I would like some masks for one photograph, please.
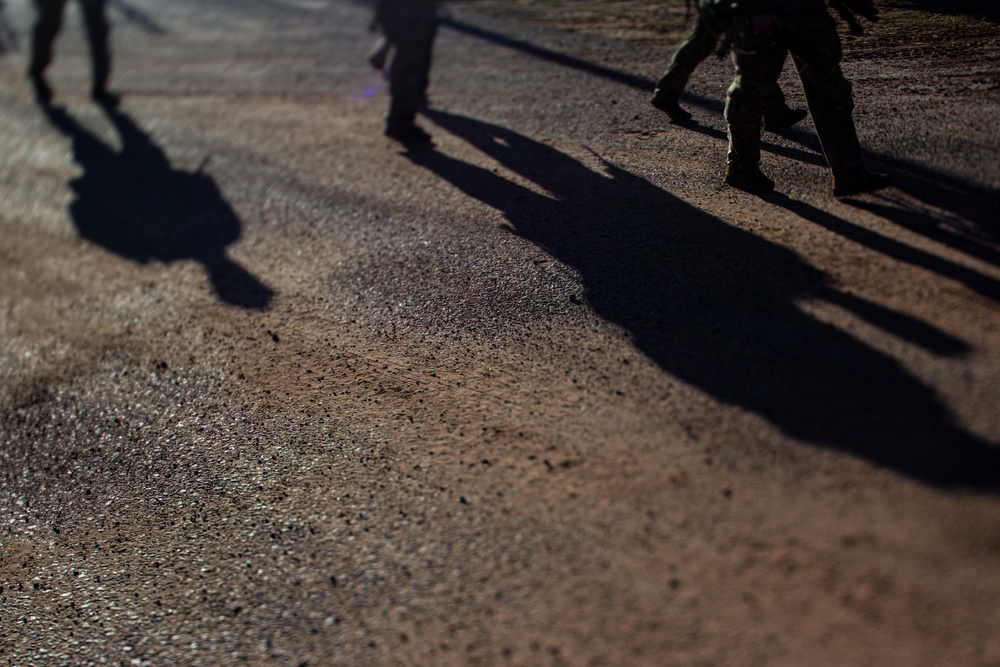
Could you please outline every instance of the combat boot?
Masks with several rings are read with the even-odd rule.
[[[672,90],[663,90],[657,89],[654,94],[650,102],[654,107],[664,112],[675,122],[685,122],[692,119],[692,115],[678,104],[679,101],[680,91]]]
[[[868,172],[863,165],[834,172],[834,196],[838,198],[877,191],[893,184],[890,175],[880,173],[874,174]]]
[[[395,121],[389,121],[386,126],[384,134],[388,137],[395,140],[409,148],[432,145],[432,136],[413,122]]]
[[[758,165],[746,166],[740,166],[734,163],[728,163],[725,182],[732,187],[751,193],[764,193],[773,191],[775,187],[775,182],[762,173]]]
[[[790,127],[800,122],[808,116],[808,111],[804,109],[795,109],[791,108],[786,105],[782,105],[775,108],[769,109],[765,115],[763,125],[764,129],[772,132]]]

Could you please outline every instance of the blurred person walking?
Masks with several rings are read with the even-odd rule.
[[[49,105],[54,93],[45,76],[46,70],[52,62],[54,42],[62,26],[65,9],[68,0],[34,0],[38,13],[38,17],[34,27],[28,76],[34,88],[36,99],[40,104]],[[119,97],[107,89],[111,71],[111,57],[109,43],[110,28],[106,12],[106,0],[79,0],[88,39],[92,69],[91,99],[104,106],[116,106],[119,102]]]
[[[415,123],[417,111],[426,101],[433,47],[438,23],[435,0],[374,0],[374,26],[382,32],[385,41],[378,44],[370,57],[374,66],[385,70],[390,85],[390,104],[386,116],[385,135],[409,147],[430,144],[431,136]],[[391,49],[391,62],[386,66],[385,60]]]

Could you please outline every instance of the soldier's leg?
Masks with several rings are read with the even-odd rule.
[[[727,182],[742,189],[754,191],[764,191],[773,189],[774,183],[760,172],[760,140],[762,119],[773,98],[781,70],[787,53],[783,48],[775,47],[765,51],[754,53],[734,53],[736,76],[727,93],[725,110],[729,139],[729,149],[727,159]]]
[[[430,138],[415,126],[415,119],[418,109],[425,100],[428,86],[435,31],[433,26],[419,33],[404,33],[388,35],[396,50],[391,68],[390,81],[390,104],[387,116],[386,134],[407,143],[425,141]]]
[[[92,66],[92,96],[99,101],[111,102],[111,96],[106,89],[111,73],[111,58],[109,42],[110,27],[106,15],[106,0],[81,0],[83,15],[88,37]]]
[[[55,39],[62,25],[62,19],[66,0],[35,0],[38,16],[34,27],[28,73],[29,78],[33,86],[36,99],[40,104],[48,105],[51,101],[52,90],[45,77],[45,72],[53,59],[53,47]]]
[[[698,66],[713,53],[717,46],[721,35],[713,26],[712,22],[700,18],[696,24],[689,33],[685,40],[673,55],[667,69],[657,82],[656,87],[656,94],[671,91],[684,91],[691,75]]]
[[[861,148],[853,118],[853,98],[851,84],[843,75],[839,67],[825,67],[815,61],[803,63],[796,59],[799,66],[807,99],[824,153],[830,165],[835,171],[858,166],[863,163]]]
[[[806,96],[823,150],[831,167],[835,170],[862,165],[862,154],[853,119],[853,98],[851,84],[843,75],[838,64],[831,61],[823,62],[811,57],[808,61],[796,56],[794,60],[801,77]]]
[[[651,102],[656,107],[667,113],[673,120],[688,120],[692,116],[677,104],[680,95],[686,87],[691,75],[697,67],[715,51],[722,35],[727,28],[710,8],[707,3],[701,2],[699,12],[698,20],[682,44],[673,55],[668,68],[658,81]]]
[[[834,30],[831,19],[830,34],[815,30],[810,37],[808,50],[798,48],[793,54],[793,60],[798,71],[819,138],[829,164],[835,171],[862,165],[862,153],[853,119],[854,104],[852,86],[843,74],[840,64],[841,54],[839,38]]]
[[[868,172],[864,165],[863,155],[853,118],[853,99],[850,82],[844,77],[838,63],[812,57],[808,62],[796,57],[796,64],[799,69],[807,99],[824,153],[833,172],[834,196],[841,197],[882,189],[892,184],[892,180],[888,175]]]
[[[840,39],[832,18],[821,3],[814,3],[812,15],[804,12],[803,25],[795,27],[807,38],[802,40],[803,46],[793,50],[793,60],[799,73],[822,147],[827,160],[833,171],[836,197],[879,189],[891,185],[891,180],[887,175],[869,173],[865,170],[862,151],[853,118],[854,103],[851,83],[845,78],[840,65],[842,55]]]

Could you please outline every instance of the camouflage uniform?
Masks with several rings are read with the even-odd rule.
[[[720,4],[711,0],[698,0],[698,19],[682,44],[673,55],[667,70],[657,82],[652,104],[659,107],[657,100],[675,100],[685,89],[692,74],[697,67],[716,51],[723,36],[729,32],[734,18],[731,12],[724,11]],[[784,92],[779,86],[775,89],[771,104],[773,109],[786,113],[791,110],[786,106]],[[799,121],[805,115],[793,113]],[[784,125],[780,122],[776,122],[775,127]]]
[[[386,134],[402,139],[408,136],[416,137],[413,132],[422,132],[414,123],[418,109],[424,103],[428,87],[433,45],[437,28],[437,15],[434,0],[375,0],[375,23],[395,50],[389,72],[391,101],[387,115]]]
[[[789,51],[797,69],[823,150],[837,180],[838,174],[849,174],[862,179],[860,185],[874,186],[875,182],[864,181],[869,175],[864,172],[861,149],[852,115],[854,106],[851,85],[841,70],[842,47],[835,25],[824,0],[748,0],[739,19],[742,23],[733,56],[737,73],[728,91],[725,112],[729,133],[728,161],[733,170],[759,174],[761,119],[774,96],[778,77]],[[782,24],[776,36],[769,37],[753,34],[752,15],[776,14]]]
[[[34,27],[31,57],[28,73],[34,84],[40,101],[48,102],[52,92],[45,81],[44,74],[53,59],[53,44],[62,24],[64,11],[68,0],[34,0],[38,13],[38,19]],[[111,101],[113,97],[107,90],[107,85],[111,72],[111,58],[109,44],[110,27],[106,14],[106,0],[80,0],[82,13],[88,36],[92,66],[92,96],[99,101]]]

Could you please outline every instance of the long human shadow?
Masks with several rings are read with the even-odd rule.
[[[895,7],[912,9],[943,14],[972,16],[993,23],[1000,23],[1000,11],[995,0],[894,0],[891,4]]]
[[[501,177],[490,170],[432,150],[411,152],[408,157],[478,200],[503,212],[511,231],[536,244],[578,272],[586,290],[586,301],[598,315],[629,330],[635,345],[665,371],[727,403],[758,414],[795,438],[845,451],[930,484],[995,491],[1000,485],[1000,449],[960,428],[935,393],[892,358],[834,326],[816,319],[798,305],[805,300],[827,300],[896,335],[941,355],[960,355],[969,346],[932,326],[827,285],[824,275],[787,249],[729,225],[689,205],[642,178],[605,161],[602,174],[552,148],[503,127],[437,111],[427,111],[429,119],[550,194],[541,194]]]
[[[989,231],[970,224],[967,218],[952,221],[942,220],[926,211],[900,202],[881,202],[877,200],[859,200],[849,202],[857,208],[863,209],[892,222],[903,228],[937,242],[951,247],[971,257],[1000,266],[1000,251],[997,247],[997,240],[990,239]]]
[[[167,35],[167,31],[149,15],[124,0],[110,0],[110,5],[115,8],[126,21],[135,25],[148,34],[159,36]]]
[[[973,269],[921,249],[910,246],[897,240],[843,219],[808,203],[776,193],[767,196],[768,200],[789,210],[801,217],[843,237],[902,262],[926,269],[944,277],[960,282],[981,295],[1000,302],[1000,281]],[[953,236],[937,239],[966,249],[969,254],[978,255],[985,260],[996,259],[995,255],[987,254],[989,249],[978,246],[969,247],[967,239],[959,244]],[[859,206],[878,212],[887,207],[858,203]]]
[[[963,219],[965,228],[961,230],[963,236],[995,243],[1000,241],[1000,192],[939,171],[917,162],[896,156],[875,155],[875,161],[892,173],[897,187],[916,199],[930,206],[950,212]],[[917,231],[923,229],[933,234],[925,219],[922,224],[914,218],[914,212],[903,209],[895,210],[889,208],[882,211],[888,219]]]
[[[452,16],[442,16],[439,22],[441,26],[502,46],[520,51],[546,61],[613,81],[639,90],[652,92],[656,82],[646,77],[636,75],[554,51],[550,49],[463,21]]]
[[[226,255],[226,247],[239,239],[242,222],[223,196],[214,180],[200,169],[192,173],[174,169],[162,149],[126,113],[110,108],[104,110],[121,139],[121,150],[115,150],[60,107],[43,106],[43,110],[53,126],[72,140],[73,156],[84,172],[69,183],[75,196],[68,209],[80,236],[123,257],[137,262],[193,260],[204,266],[217,296],[226,303],[250,309],[266,308],[274,294],[271,289]]]
[[[441,19],[441,25],[462,33],[508,48],[514,49],[546,61],[618,83],[651,94],[655,87],[655,80],[605,66],[559,52],[451,17],[447,16]],[[804,150],[782,146],[764,140],[761,146],[763,150],[809,164],[826,165],[825,159],[820,152],[819,142],[812,134],[791,128],[781,131],[784,136],[801,144]],[[722,117],[725,100],[702,96],[686,90],[681,98],[683,102],[717,114]],[[718,139],[727,140],[726,133],[703,125],[693,119],[677,125]]]
[[[652,94],[657,81],[648,77],[644,77],[572,56],[463,21],[452,16],[443,16],[440,20],[440,25],[453,30],[497,45],[516,50],[548,62],[612,81],[643,92]],[[683,95],[683,102],[722,114],[723,104],[721,100],[702,96],[686,90]],[[684,125],[688,127],[701,127],[693,121]]]

